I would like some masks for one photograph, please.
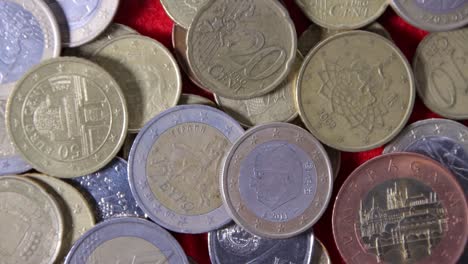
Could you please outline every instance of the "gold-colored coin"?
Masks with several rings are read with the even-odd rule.
[[[273,122],[289,122],[293,120],[298,116],[298,112],[295,106],[295,93],[297,76],[303,62],[303,58],[298,52],[291,71],[286,79],[271,93],[258,97],[242,100],[231,99],[215,95],[215,99],[220,108],[240,122],[244,127],[248,127]]]
[[[216,104],[210,100],[204,97],[192,94],[184,94],[186,93],[182,94],[179,101],[179,105],[185,105],[196,104],[205,105],[209,106],[216,107]]]
[[[171,107],[176,106],[179,100],[182,88],[181,74],[176,61],[168,50],[160,43],[150,38],[136,35],[129,35],[117,38],[109,42],[94,54],[93,60],[104,68],[116,79],[123,91],[128,104],[129,116],[129,132],[138,132],[148,121],[161,112]]]
[[[7,263],[36,264],[51,264],[56,260],[61,248],[64,229],[64,221],[60,212],[59,206],[52,196],[47,193],[45,189],[33,181],[24,177],[14,176],[5,176],[0,178],[0,199],[1,203],[0,208],[0,263]]]
[[[125,99],[117,83],[107,72],[97,65],[82,59],[67,57],[63,57],[44,62],[33,69],[21,79],[8,100],[6,114],[8,131],[11,139],[19,152],[36,170],[52,176],[67,178],[90,174],[105,166],[118,152],[126,136],[128,119]]]
[[[40,174],[31,173],[23,175],[32,179],[42,185],[49,193],[53,195],[58,203],[64,218],[64,224],[66,228],[63,239],[62,249],[58,259],[60,260],[64,259],[74,242],[75,242],[87,231],[95,225],[95,219],[91,208],[86,200],[79,191],[67,183],[59,179],[49,176]]]
[[[331,264],[331,262],[329,254],[322,242],[317,239],[315,239],[314,242],[314,244],[312,252],[312,262],[310,263],[321,264]]]
[[[406,123],[412,111],[415,98],[415,88],[413,75],[409,64],[399,49],[388,40],[376,34],[363,31],[353,31],[339,34],[326,40],[320,44],[307,56],[298,78],[298,87],[297,98],[301,117],[309,130],[324,143],[338,150],[353,152],[369,150],[383,145],[396,136]]]

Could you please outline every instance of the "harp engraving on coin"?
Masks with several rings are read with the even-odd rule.
[[[413,263],[431,254],[431,250],[439,243],[449,227],[447,215],[442,203],[438,198],[437,194],[430,187],[419,181],[407,178],[385,181],[372,189],[361,202],[358,218],[358,230],[365,250],[375,255],[378,262],[387,261],[394,263]]]
[[[217,239],[221,247],[231,253],[240,256],[245,256],[250,254],[254,252],[261,246],[263,238],[251,234],[244,230],[238,225],[233,225],[231,226],[220,230],[216,233]]]

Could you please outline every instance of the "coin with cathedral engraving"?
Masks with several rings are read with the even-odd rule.
[[[220,108],[240,122],[243,126],[248,127],[271,122],[289,122],[293,120],[298,116],[298,112],[295,106],[295,100],[294,96],[296,87],[297,76],[303,61],[303,57],[298,53],[292,69],[287,78],[273,91],[265,95],[243,100],[231,99],[215,95],[215,99]]]
[[[82,0],[78,1],[62,0],[45,0],[57,18],[62,38],[62,45],[68,47],[76,47],[87,43],[98,37],[111,23],[115,14],[116,14],[120,0]]]
[[[118,152],[126,136],[128,119],[125,99],[117,83],[107,72],[97,65],[82,59],[67,57],[63,57],[46,61],[37,66],[24,76],[13,91],[7,103],[6,117],[9,136],[23,158],[37,170],[52,176],[67,178],[80,176],[94,172],[105,166]]]
[[[182,94],[179,100],[179,105],[190,105],[194,104],[205,105],[209,106],[216,107],[216,104],[214,102],[207,98],[200,96],[192,94],[188,94],[184,93],[185,94]]]
[[[67,183],[59,179],[46,175],[33,173],[29,173],[24,175],[28,178],[33,180],[42,185],[57,201],[63,217],[65,230],[63,238],[63,242],[61,247],[61,251],[57,260],[59,261],[63,261],[66,255],[71,248],[74,242],[75,242],[87,231],[95,225],[95,220],[92,209],[82,194],[76,189]]]
[[[460,28],[468,24],[468,1],[464,0],[390,0],[391,4],[393,8],[401,17],[414,26],[429,31],[449,31],[458,28]]]
[[[124,93],[129,106],[129,132],[138,132],[148,121],[161,112],[176,105],[179,100],[182,88],[182,83],[180,71],[176,61],[170,52],[160,43],[150,38],[136,35],[130,35],[117,38],[109,42],[94,54],[92,60],[108,71],[118,82]]]
[[[59,206],[56,201],[43,187],[31,180],[24,177],[15,176],[0,177],[0,224],[0,258],[2,263],[41,264],[50,264],[55,262],[61,248],[64,231],[64,223]]]
[[[89,231],[73,246],[66,259],[65,264],[97,264],[132,263],[153,263],[182,264],[189,264],[187,257],[179,244],[171,234],[157,225],[149,221],[137,218],[129,217],[123,217],[109,220],[99,224]]]
[[[226,157],[222,172],[221,187],[223,199],[227,209],[235,222],[249,232],[258,236],[276,239],[289,238],[304,232],[317,222],[324,212],[329,202],[331,196],[333,183],[331,164],[324,148],[309,132],[295,125],[284,123],[272,123],[255,127],[246,132],[233,146]]]
[[[99,37],[88,43],[78,47],[72,48],[68,48],[64,49],[62,55],[67,56],[72,56],[79,57],[88,58],[92,57],[95,52],[104,46],[109,42],[115,38],[127,35],[138,35],[138,32],[131,28],[122,24],[116,23],[112,23]]]
[[[395,153],[377,157],[360,166],[349,176],[339,192],[335,202],[332,220],[335,241],[342,256],[346,263],[392,263],[396,264],[411,263],[455,263],[463,252],[468,236],[468,210],[466,198],[455,177],[439,163],[425,156],[413,153]]]
[[[331,264],[331,262],[329,254],[322,242],[315,238],[314,242],[312,260],[310,263],[317,264]]]
[[[381,146],[391,140],[405,125],[412,111],[415,98],[415,90],[413,76],[411,68],[401,51],[390,41],[376,34],[363,31],[352,31],[339,34],[327,39],[317,46],[306,58],[298,78],[297,95],[297,100],[301,117],[308,129],[322,142],[329,146],[342,151],[355,152],[367,150]]]
[[[312,21],[316,24],[326,28],[335,29],[357,29],[365,26],[376,20],[386,9],[388,5],[388,0],[294,0],[298,5],[309,18]]]
[[[97,219],[99,222],[113,218],[126,216],[133,217],[140,217],[142,218],[147,217],[137,204],[129,186],[127,168],[127,162],[119,157],[115,158],[107,165],[99,171],[88,175],[71,179],[70,183],[78,189],[89,201],[95,210]]]
[[[131,150],[129,161],[129,180],[132,191],[138,203],[146,214],[154,221],[167,229],[183,233],[201,233],[211,231],[224,225],[231,220],[222,202],[219,187],[219,174],[222,164],[222,160],[229,148],[244,132],[241,126],[232,118],[220,110],[205,105],[185,105],[169,109],[152,119],[141,131],[138,135]]]
[[[468,28],[464,28],[456,31],[433,33],[428,36],[420,43],[415,56],[413,65],[418,93],[428,108],[437,113],[445,117],[453,119],[468,119],[468,48],[466,44],[468,43]]]
[[[6,100],[0,99],[0,175],[9,175],[22,173],[28,171],[32,168],[17,152],[11,140],[10,139],[6,129],[5,110],[6,104]]]
[[[0,98],[7,98],[15,86],[17,81],[31,68],[42,61],[51,58],[60,56],[61,47],[60,32],[55,17],[46,4],[41,1],[7,0],[0,0]]]
[[[413,123],[403,130],[400,135],[387,145],[384,150],[384,153],[403,152],[415,152],[432,158],[443,165],[455,175],[466,193],[468,192],[468,128],[464,125],[454,121],[445,119],[428,119]]]
[[[161,0],[161,3],[167,14],[178,24],[187,29],[189,28],[196,14],[201,7],[210,0]]]
[[[273,263],[277,264],[284,263],[305,264],[316,263],[310,261],[314,253],[315,243],[313,234],[309,232],[287,239],[270,239],[252,235],[237,225],[233,224],[208,234],[208,242],[210,259],[213,264],[263,263]]]
[[[278,1],[262,0],[251,0],[239,1],[223,0],[217,1],[211,0],[201,8],[197,13],[189,29],[187,39],[189,65],[196,77],[204,87],[220,96],[233,99],[246,99],[267,94],[275,89],[287,76],[291,69],[296,57],[297,38],[294,25],[287,11]]]

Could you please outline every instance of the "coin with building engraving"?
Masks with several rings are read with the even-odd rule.
[[[78,47],[72,48],[68,48],[64,49],[62,55],[67,56],[71,56],[87,58],[92,57],[95,52],[104,46],[109,42],[115,38],[127,35],[138,35],[138,32],[131,28],[122,24],[116,23],[112,23],[99,37],[88,43]]]
[[[466,44],[468,41],[468,28],[457,30],[456,31],[433,33],[428,36],[420,43],[415,56],[413,65],[418,93],[428,108],[437,113],[445,117],[453,119],[468,119],[468,48]]]
[[[205,105],[209,106],[216,107],[216,104],[214,102],[207,98],[200,96],[192,94],[188,94],[184,93],[185,94],[182,94],[179,100],[179,105],[190,105],[194,104]]]
[[[296,87],[297,76],[303,61],[303,57],[297,53],[295,62],[291,71],[286,79],[273,91],[265,95],[248,99],[241,100],[225,98],[221,96],[215,96],[215,99],[220,108],[240,122],[243,126],[248,127],[271,122],[288,122],[293,120],[298,116],[298,112],[295,106],[295,100],[294,96]]]
[[[120,37],[110,41],[93,55],[92,60],[103,67],[116,79],[123,91],[129,106],[129,132],[137,132],[152,118],[161,112],[177,104],[179,100],[182,88],[182,83],[180,71],[176,61],[170,52],[160,43],[150,38],[136,35],[129,35]]]
[[[98,37],[111,23],[118,8],[120,0],[82,0],[78,1],[62,0],[44,0],[48,5],[56,17],[59,25],[62,38],[62,45],[68,47],[76,47],[87,43]]]
[[[210,0],[161,0],[161,3],[167,14],[178,24],[187,29],[189,28],[196,14],[201,7]]]
[[[312,21],[316,24],[326,28],[335,29],[357,29],[365,26],[376,20],[386,9],[388,5],[388,0],[294,0],[308,17]]]
[[[82,194],[69,184],[59,179],[46,175],[33,173],[29,173],[24,175],[28,178],[33,180],[42,185],[48,193],[52,195],[57,201],[63,217],[65,230],[60,253],[57,260],[62,262],[74,243],[87,231],[95,225],[95,220],[93,212],[90,206]]]
[[[187,257],[178,242],[165,230],[152,222],[138,218],[128,217],[122,217],[109,220],[99,224],[89,231],[73,246],[66,259],[65,264],[104,264],[127,263],[156,263],[179,264],[189,264]]]
[[[308,129],[322,142],[329,146],[339,150],[353,152],[368,150],[381,146],[397,135],[406,123],[412,111],[415,98],[415,90],[413,76],[411,68],[401,51],[390,41],[376,34],[363,31],[352,31],[339,34],[327,39],[317,46],[307,57],[298,78],[297,97],[301,117]]]
[[[429,31],[448,31],[462,27],[468,24],[468,1],[464,0],[391,0],[391,4],[393,8],[401,17],[414,26]]]
[[[21,79],[7,102],[7,130],[12,141],[23,158],[37,170],[52,176],[67,178],[76,177],[94,172],[105,166],[118,152],[126,136],[128,119],[125,99],[117,83],[107,72],[97,65],[82,59],[67,57],[62,57],[44,62],[34,68]]]
[[[155,222],[168,229],[183,233],[203,233],[219,228],[231,220],[222,202],[219,187],[219,175],[222,165],[222,160],[229,148],[244,132],[241,126],[232,118],[220,110],[205,105],[185,105],[169,109],[152,119],[142,130],[137,137],[131,150],[129,161],[129,180],[132,191],[138,203],[146,214]]]
[[[71,179],[70,183],[78,189],[89,201],[96,213],[95,214],[99,222],[113,218],[126,216],[133,217],[138,217],[145,218],[146,216],[137,203],[132,193],[128,181],[127,162],[119,157],[115,158],[107,165],[99,171],[88,175]]]
[[[360,166],[349,176],[339,192],[335,202],[332,220],[335,241],[342,256],[346,263],[456,263],[465,247],[468,236],[468,208],[466,198],[456,179],[451,172],[435,161],[422,155],[414,153],[395,153],[377,157]]]
[[[42,61],[51,58],[60,56],[61,47],[60,32],[55,17],[46,4],[41,1],[7,0],[0,0],[0,98],[7,98],[15,86],[17,81],[31,68]]]
[[[237,225],[233,224],[208,234],[208,242],[210,259],[213,264],[263,263],[281,263],[310,264],[312,256],[315,244],[314,237],[309,231],[296,237],[285,239],[269,239],[256,236],[249,233]]]
[[[56,201],[43,187],[31,180],[24,177],[15,176],[0,177],[0,234],[0,258],[2,263],[41,264],[51,264],[55,262],[61,248],[64,231],[64,223],[59,206]]]
[[[6,129],[6,121],[5,119],[6,115],[5,110],[6,104],[6,100],[0,99],[0,175],[6,175],[19,174],[28,171],[32,168],[17,152],[11,140],[10,139]]]
[[[188,50],[187,52],[189,64],[194,74],[204,87],[220,96],[233,99],[246,99],[267,94],[275,89],[287,76],[291,69],[296,57],[297,38],[294,25],[287,11],[279,1],[261,0],[245,0],[241,1],[221,0],[211,0],[201,8],[195,17],[188,32],[187,41]]]
[[[315,238],[314,242],[312,260],[310,263],[319,264],[331,264],[331,262],[329,254],[322,242]]]
[[[415,152],[432,158],[442,164],[456,176],[465,193],[468,193],[468,128],[462,124],[451,120],[443,119],[428,119],[413,123],[403,130],[400,135],[387,145],[384,150],[384,153],[403,152]]]
[[[271,123],[255,127],[245,133],[233,146],[226,157],[222,171],[221,188],[224,202],[228,211],[235,222],[250,233],[263,237],[277,239],[289,238],[304,232],[317,222],[324,212],[331,197],[333,181],[331,164],[325,150],[317,139],[305,130],[295,125],[284,123]]]

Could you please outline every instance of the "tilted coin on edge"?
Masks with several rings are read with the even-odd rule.
[[[331,164],[324,148],[309,132],[295,125],[284,123],[272,123],[255,127],[247,131],[230,149],[223,166],[221,184],[223,200],[229,213],[235,222],[250,233],[263,237],[276,239],[293,237],[308,230],[315,223],[319,220],[328,205],[332,192],[333,181]]]
[[[186,105],[174,107],[160,114],[151,120],[141,131],[136,138],[132,147],[128,164],[129,180],[132,191],[139,205],[151,219],[165,228],[182,233],[203,233],[219,228],[231,220],[223,204],[219,188],[219,175],[222,165],[222,159],[232,145],[244,132],[241,126],[232,118],[220,110],[205,105]]]
[[[263,95],[272,91],[286,78],[291,69],[296,57],[297,39],[295,27],[287,11],[278,1],[264,0],[249,0],[232,2],[231,0],[211,0],[198,11],[188,32],[187,40],[189,64],[194,74],[204,87],[220,96],[233,99],[246,99]]]
[[[67,57],[61,57],[44,62],[34,68],[21,79],[7,102],[7,130],[12,141],[23,158],[31,164],[35,169],[48,175],[66,178],[76,177],[95,172],[110,162],[120,149],[127,133],[128,117],[125,98],[116,81],[103,69],[97,65],[83,59]]]

